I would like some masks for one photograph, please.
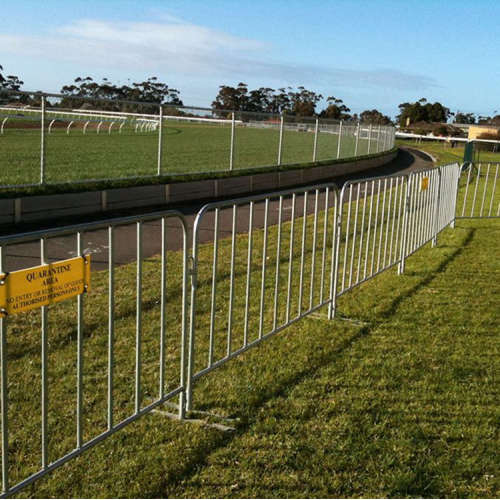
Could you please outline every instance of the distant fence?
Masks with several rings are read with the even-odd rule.
[[[22,97],[30,103],[11,102],[6,98],[0,108],[0,188],[69,182],[73,183],[115,179],[142,178],[164,175],[179,175],[204,172],[215,172],[309,163],[368,155],[388,151],[394,147],[394,130],[392,126],[370,125],[357,122],[264,113],[216,110],[210,108],[164,105],[154,103],[86,98],[43,93],[12,93],[12,100]]]
[[[192,230],[183,215],[170,211],[0,237],[0,287],[9,286],[9,275],[26,266],[28,256],[35,254],[41,263],[55,263],[68,255],[63,242],[72,242],[72,256],[90,260],[100,272],[93,275],[90,293],[17,316],[0,310],[2,493],[8,497],[164,403],[174,408],[179,419],[194,408],[195,384],[221,366],[310,315],[325,309],[328,319],[334,318],[338,298],[394,266],[403,274],[407,258],[428,243],[437,244],[438,234],[461,217],[499,217],[498,165],[461,166],[454,164],[414,173],[347,182],[339,192],[334,184],[325,184],[208,204],[197,213]]]

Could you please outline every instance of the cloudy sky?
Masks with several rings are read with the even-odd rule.
[[[20,0],[2,3],[0,22],[0,61],[5,73],[18,75],[25,83],[25,90],[57,91],[78,76],[106,77],[119,84],[155,76],[180,91],[185,104],[209,106],[220,84],[235,85],[242,80],[252,87],[304,86],[323,94],[342,98],[354,112],[374,107],[394,117],[398,103],[420,99],[438,100],[452,109],[489,115],[500,110],[500,77],[498,23],[500,16],[500,2],[491,0],[464,1],[460,0],[350,0],[266,1],[126,0]]]

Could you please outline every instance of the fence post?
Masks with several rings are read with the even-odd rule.
[[[8,403],[7,360],[7,343],[6,339],[7,331],[7,318],[3,316],[0,319],[0,351],[1,373],[1,388],[0,397],[1,401],[0,405],[1,409],[1,429],[2,459],[2,493],[5,493],[9,488],[9,451],[8,447],[9,443],[8,434]],[[0,273],[3,274],[4,260],[4,249],[0,246]]]
[[[377,153],[380,152],[380,136],[381,126],[379,125],[377,131],[376,151]]]
[[[41,95],[41,138],[40,161],[40,184],[44,184],[45,180],[45,134],[46,104],[46,99],[45,95]]]
[[[367,154],[370,154],[371,145],[372,129],[372,124],[369,125],[368,140],[368,145]]]
[[[195,220],[195,226],[193,230],[192,243],[192,257],[190,257],[187,263],[188,270],[187,273],[189,277],[190,285],[190,310],[189,327],[188,346],[186,386],[185,393],[185,411],[191,411],[192,407],[193,377],[194,368],[195,338],[195,332],[197,288],[197,272],[198,250],[197,225]]]
[[[336,303],[338,283],[338,278],[339,256],[342,221],[343,195],[343,190],[339,196],[337,189],[335,192],[335,214],[336,218],[334,226],[335,234],[334,234],[332,247],[335,253],[334,258],[334,263],[332,263],[332,270],[330,284],[330,301],[328,309],[328,319],[331,320],[335,317],[336,309]]]
[[[406,186],[405,201],[403,209],[403,224],[401,240],[400,255],[400,262],[398,268],[398,275],[403,274],[405,269],[405,262],[407,242],[407,237],[409,222],[410,196],[410,191],[411,173],[410,176],[405,176],[406,182]]]
[[[235,130],[235,115],[233,111],[231,114],[231,133],[230,154],[230,170],[233,170],[234,162],[234,150]]]
[[[358,120],[356,131],[355,147],[354,156],[357,156],[358,151],[358,147],[360,130],[360,123]]]
[[[339,132],[337,150],[337,160],[340,156],[341,145],[342,129],[343,121],[341,119],[339,126]]]
[[[280,119],[280,124],[279,141],[278,160],[277,166],[281,166],[282,156],[283,134],[284,124],[284,118],[283,114],[281,114]]]
[[[315,162],[317,157],[317,143],[318,139],[319,123],[319,118],[316,118],[314,137],[313,156],[313,162]]]
[[[159,125],[158,144],[158,148],[157,169],[157,176],[161,175],[161,171],[162,149],[162,141],[163,109],[161,103],[159,106]]]
[[[434,213],[434,233],[432,241],[432,247],[435,247],[437,244],[437,235],[439,231],[439,221],[440,209],[441,187],[441,181],[442,175],[441,170],[442,169],[438,168],[438,184],[436,200],[436,205]]]
[[[463,165],[464,164],[460,165],[457,164],[458,170],[457,180],[455,186],[456,191],[455,192],[454,197],[455,195],[454,208],[453,219],[451,223],[450,222],[450,226],[453,230],[455,228],[456,218],[456,214],[458,202],[458,195]]]

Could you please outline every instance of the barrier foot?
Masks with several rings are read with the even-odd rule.
[[[227,424],[235,425],[240,422],[238,418],[231,418],[205,411],[192,410],[187,412],[187,416],[183,419],[179,419],[178,410],[178,405],[171,402],[165,402],[164,405],[177,411],[175,413],[157,409],[153,410],[154,413],[176,420],[180,420],[184,422],[197,424],[214,428],[226,432],[231,432],[236,430],[236,427]],[[192,418],[195,416],[201,416],[207,418]],[[219,420],[215,422],[211,420]]]
[[[207,420],[203,419],[189,418],[185,418],[180,421],[186,423],[190,423],[213,428],[225,432],[235,432],[237,428],[216,422],[211,422]],[[153,413],[161,415],[171,419],[179,421],[178,414],[169,412],[162,410],[154,409]]]

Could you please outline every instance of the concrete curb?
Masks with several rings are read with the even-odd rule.
[[[0,224],[24,223],[77,215],[86,215],[132,208],[163,205],[241,196],[259,192],[270,191],[330,180],[334,178],[385,165],[397,156],[395,151],[374,158],[362,159],[331,165],[285,171],[240,176],[226,178],[132,187],[75,193],[44,195],[5,199],[0,199]]]

